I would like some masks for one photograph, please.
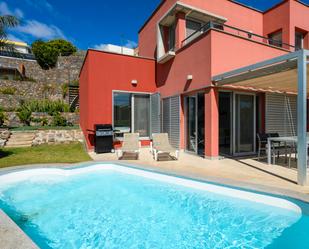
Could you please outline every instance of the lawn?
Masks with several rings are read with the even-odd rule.
[[[90,161],[91,159],[84,149],[82,143],[70,143],[72,144],[50,145],[43,145],[34,147],[24,148],[14,148],[0,149],[0,168],[12,166],[31,164],[50,163],[75,163],[87,161]]]

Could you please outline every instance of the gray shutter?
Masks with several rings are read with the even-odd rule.
[[[162,126],[164,134],[165,133],[169,133],[170,131],[170,98],[165,98],[167,99],[163,99],[163,113],[162,122],[163,122]]]
[[[179,148],[180,136],[180,96],[176,96],[171,98],[170,99],[170,109],[171,107],[170,117],[171,121],[170,122],[170,131],[169,135],[171,146],[172,144],[175,148]]]
[[[161,131],[161,109],[160,105],[161,101],[160,95],[159,93],[155,93],[150,96],[151,115],[151,137],[153,133],[160,133]]]
[[[280,136],[296,136],[297,126],[297,98],[296,96],[280,94],[266,94],[266,133],[279,133]]]
[[[168,133],[169,135],[170,144],[176,148],[179,148],[180,136],[180,96],[175,96],[173,97],[167,98],[163,100],[163,132]]]

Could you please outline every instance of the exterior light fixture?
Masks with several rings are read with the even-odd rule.
[[[193,80],[193,75],[187,75],[187,79],[188,81]]]
[[[131,83],[133,85],[137,85],[138,81],[136,80],[132,80]]]

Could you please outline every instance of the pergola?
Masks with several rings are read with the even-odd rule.
[[[309,90],[308,78],[309,80],[309,63],[308,59],[309,55],[309,50],[300,50],[295,52],[241,68],[215,76],[212,80],[216,86],[235,87],[241,87],[258,91],[265,91],[287,93],[293,93],[297,94],[297,133],[298,141],[297,145],[298,157],[297,165],[298,171],[298,184],[305,185],[307,181],[307,100],[307,93]]]

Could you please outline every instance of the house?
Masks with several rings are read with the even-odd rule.
[[[31,50],[31,48],[27,43],[20,41],[6,40],[5,43],[9,45],[10,48],[6,47],[2,47],[0,50],[0,56],[3,57],[24,58],[22,59],[34,60],[35,58]]]
[[[242,77],[236,74],[237,70],[266,61],[309,49],[309,6],[297,0],[285,0],[264,12],[229,0],[163,0],[139,31],[138,57],[92,50],[88,50],[80,76],[80,110],[81,126],[85,135],[89,149],[93,148],[93,135],[90,131],[98,123],[111,123],[118,132],[119,141],[124,132],[139,132],[143,143],[147,144],[153,132],[168,132],[172,145],[186,151],[215,160],[220,155],[235,156],[255,154],[256,150],[256,132],[278,132],[282,135],[297,135],[297,88],[275,88],[270,79],[267,84],[246,85],[232,84]],[[283,71],[289,69],[295,61],[275,68]],[[260,75],[251,73],[251,79],[272,73],[264,69]],[[226,72],[233,72],[234,82],[226,80]]]
[[[18,41],[17,41],[8,40],[4,42],[12,46],[16,52],[24,54],[28,54],[32,53],[31,50],[30,46],[27,43]]]
[[[102,50],[103,51],[116,53],[129,55],[133,56],[137,53],[135,53],[135,49],[126,47],[124,46],[119,46],[112,44],[106,44],[99,48],[98,50]]]

